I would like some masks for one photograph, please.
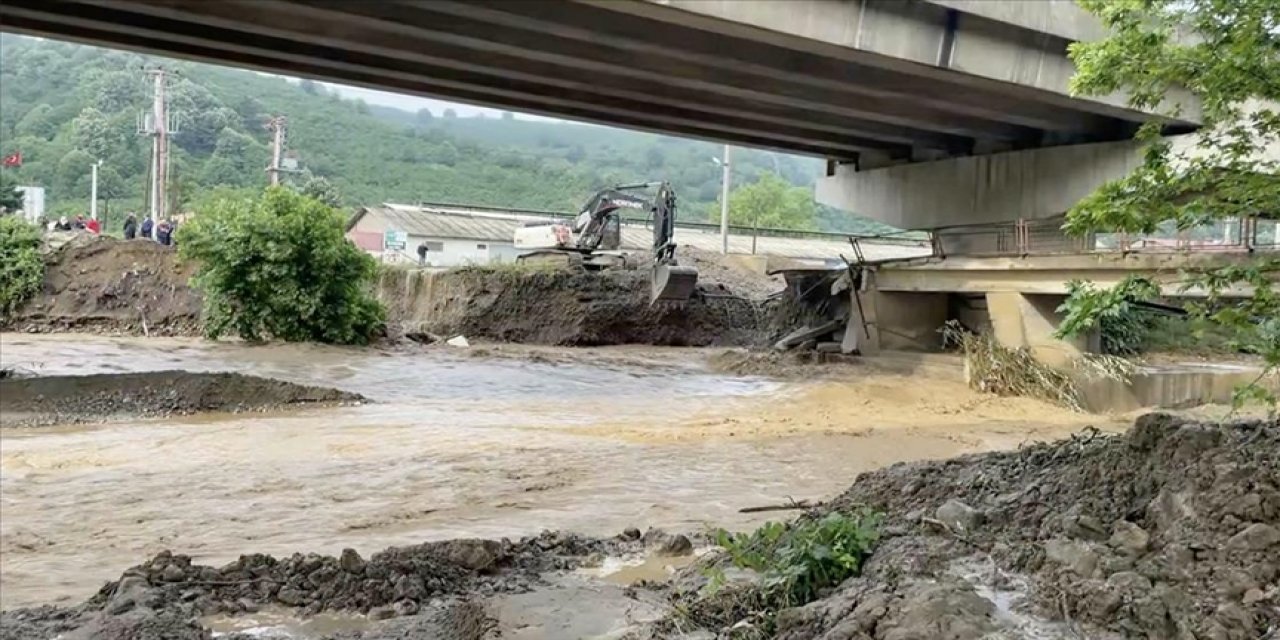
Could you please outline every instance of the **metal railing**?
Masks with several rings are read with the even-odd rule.
[[[1280,221],[1255,217],[1223,220],[1210,224],[1183,230],[1165,228],[1151,234],[1087,234],[1080,236],[1067,235],[1062,229],[1063,218],[1021,219],[1009,222],[946,226],[920,232],[849,237],[856,255],[860,254],[859,246],[865,243],[907,242],[928,244],[933,257],[960,256],[1020,256],[1095,253],[1247,253],[1261,251],[1280,251]]]

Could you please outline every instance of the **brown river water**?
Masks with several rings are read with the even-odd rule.
[[[0,607],[80,601],[123,570],[166,548],[217,565],[244,553],[337,552],[351,546],[366,555],[388,546],[443,538],[520,536],[554,528],[608,536],[630,526],[690,531],[712,526],[743,528],[791,513],[741,514],[738,509],[802,499],[820,500],[840,492],[861,472],[904,460],[944,457],[1062,436],[1088,425],[1118,429],[1110,419],[1069,412],[1033,401],[976,395],[958,381],[863,372],[796,382],[715,374],[706,367],[706,350],[649,348],[367,349],[156,339],[0,334],[0,365],[49,374],[178,369],[234,371],[356,391],[373,400],[366,405],[276,413],[177,417],[85,426],[0,430]]]

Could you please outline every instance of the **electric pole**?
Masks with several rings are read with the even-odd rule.
[[[270,181],[270,185],[275,186],[280,184],[281,161],[283,149],[286,120],[284,116],[277,116],[272,118],[268,121],[267,128],[273,132],[273,139],[272,158],[271,163],[267,170],[269,174]]]
[[[720,162],[722,169],[721,202],[721,220],[722,254],[727,254],[729,243],[728,237],[729,223],[729,207],[728,200],[731,176],[730,161],[730,146],[726,144],[723,151],[723,160]]]
[[[153,140],[151,159],[150,214],[157,224],[161,220],[166,219],[166,190],[169,162],[168,139],[171,130],[167,108],[165,92],[166,72],[162,67],[145,71],[153,80],[153,104],[150,114],[143,113],[139,119],[139,133],[152,136]]]
[[[91,166],[91,200],[90,213],[91,219],[98,220],[98,170],[102,160],[96,160]]]

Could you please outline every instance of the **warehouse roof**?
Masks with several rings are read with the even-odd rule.
[[[550,219],[568,220],[572,215],[541,211],[437,204],[409,205],[387,203],[380,206],[361,208],[348,223],[348,230],[360,225],[365,230],[397,230],[413,236],[511,243],[517,228],[532,222],[544,222]],[[755,253],[798,259],[839,260],[841,255],[850,256],[852,251],[846,235],[763,230],[755,239]],[[710,251],[720,251],[721,233],[711,225],[678,223],[675,236],[676,244]],[[638,222],[624,222],[622,229],[622,249],[641,252],[652,245],[652,228]],[[894,244],[864,244],[862,246],[866,259],[872,260],[928,253],[928,249]],[[728,235],[730,253],[752,253],[752,230],[737,228]]]

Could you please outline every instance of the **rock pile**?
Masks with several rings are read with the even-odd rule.
[[[1132,638],[1204,640],[1255,640],[1280,631],[1280,423],[1272,420],[1206,424],[1155,413],[1139,419],[1125,436],[1086,434],[1064,441],[941,461],[901,464],[860,476],[847,492],[823,508],[845,511],[868,506],[885,513],[884,538],[859,575],[819,601],[780,613],[770,637],[791,639],[846,638],[869,640],[1016,638]]]

